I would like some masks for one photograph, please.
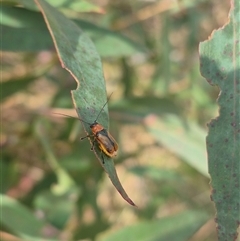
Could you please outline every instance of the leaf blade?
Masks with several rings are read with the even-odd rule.
[[[222,28],[214,32],[209,40],[200,44],[200,50],[201,72],[211,85],[218,85],[221,91],[218,99],[218,103],[220,108],[218,117],[212,120],[209,124],[209,133],[206,139],[209,165],[209,172],[211,176],[211,184],[213,189],[212,194],[212,199],[215,203],[217,211],[217,227],[219,240],[236,240],[237,236],[237,231],[240,221],[240,194],[239,190],[240,182],[240,127],[240,61],[239,53],[240,45],[240,1],[232,1],[232,8],[230,12],[230,22]]]
[[[77,89],[72,91],[72,98],[77,112],[80,118],[89,123],[93,123],[102,107],[106,103],[107,97],[101,62],[100,57],[97,52],[94,45],[87,35],[81,30],[78,27],[75,23],[69,20],[63,15],[43,0],[36,0],[37,3],[44,17],[46,23],[50,32],[60,60],[63,68],[65,68],[73,77],[77,83]],[[100,149],[94,147],[94,152],[101,165],[108,174],[113,184],[125,200],[134,207],[135,205],[126,193],[117,176],[113,160],[112,160],[106,156],[105,164],[102,163]],[[99,123],[101,123],[105,129],[108,129],[108,111],[106,105],[99,117]],[[87,135],[92,132],[90,126],[86,123],[82,123]]]

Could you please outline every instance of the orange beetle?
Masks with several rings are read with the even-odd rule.
[[[98,142],[100,150],[102,150],[107,156],[112,157],[116,156],[117,154],[118,146],[115,140],[107,130],[100,124],[95,121],[94,123],[90,125],[91,130],[93,134],[94,140],[93,142],[96,141]],[[81,139],[83,139],[82,137]]]
[[[94,139],[92,145],[91,150],[93,150],[94,143],[97,142],[98,144],[99,149],[106,155],[110,157],[115,157],[117,154],[118,149],[118,145],[114,138],[111,135],[102,125],[97,122],[97,120],[105,106],[107,104],[110,97],[108,99],[101,109],[97,117],[93,123],[92,124],[80,119],[79,120],[84,122],[85,123],[89,124],[90,127],[92,132],[92,135],[88,135],[84,137],[81,138],[81,141],[82,140],[88,137],[93,137]],[[104,159],[102,155],[103,163],[104,165]]]

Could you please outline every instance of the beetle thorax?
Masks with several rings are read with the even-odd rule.
[[[92,129],[93,134],[95,134],[104,129],[104,127],[98,123],[96,122],[94,122],[94,123],[90,125],[91,131]]]

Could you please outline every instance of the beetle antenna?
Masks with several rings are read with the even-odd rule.
[[[109,96],[106,102],[101,109],[98,115],[97,116],[97,117],[94,122],[96,122],[102,111],[108,102],[110,98],[113,93],[113,91]]]
[[[77,119],[87,124],[91,125],[91,124],[77,117],[72,116],[63,114],[61,113],[52,113],[55,114],[63,116],[72,118]]]

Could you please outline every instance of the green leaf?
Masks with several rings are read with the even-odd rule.
[[[71,191],[75,189],[75,190],[77,194],[77,189],[76,185],[74,181],[68,173],[61,166],[58,162],[55,156],[49,141],[48,138],[47,131],[45,127],[44,123],[42,120],[38,120],[36,124],[35,125],[35,132],[41,143],[45,152],[46,158],[47,156],[47,161],[49,165],[55,173],[57,177],[57,184],[53,186],[52,190],[55,194],[62,195]]]
[[[111,103],[111,111],[119,113],[124,116],[128,116],[127,118],[135,120],[138,118],[146,117],[148,115],[153,113],[156,114],[161,115],[167,113],[172,113],[180,115],[181,113],[179,109],[179,106],[176,105],[172,99],[173,98],[166,98],[146,97],[130,97],[132,98],[127,98],[116,101],[113,103]]]
[[[237,239],[237,229],[240,223],[240,53],[240,4],[239,0],[234,0],[231,5],[230,18],[229,23],[219,30],[214,31],[210,39],[200,44],[200,50],[201,72],[211,85],[217,85],[220,89],[220,94],[218,99],[219,109],[219,116],[209,123],[209,132],[207,138],[207,147],[209,167],[209,172],[211,176],[212,194],[212,199],[215,203],[217,211],[217,218],[216,218],[218,233],[218,240],[225,240],[232,241]]]
[[[182,213],[181,213],[171,217],[163,218],[158,220],[138,223],[138,224],[124,228],[119,231],[109,235],[98,240],[101,241],[123,241],[121,240],[128,241],[165,241],[169,240],[174,241],[185,241],[189,239],[206,221],[208,217],[204,212],[187,211]]]
[[[76,12],[89,12],[104,13],[104,10],[100,7],[88,1],[82,0],[76,0],[72,1],[66,0],[65,1],[64,3],[63,1],[60,7],[63,7],[72,10]],[[52,3],[53,2],[57,3],[60,0],[51,0],[50,4],[54,6]]]
[[[147,50],[144,46],[137,42],[130,39],[123,35],[119,32],[109,30],[105,28],[101,27],[89,22],[81,20],[74,20],[88,35],[94,43],[98,52],[101,56],[102,57],[117,57],[130,56],[137,53],[145,53],[148,51]]]
[[[43,0],[36,1],[40,8],[45,20],[52,37],[60,60],[63,67],[64,68],[69,71],[76,81],[78,86],[76,90],[72,91],[72,96],[75,107],[78,114],[87,123],[83,123],[83,125],[87,135],[91,133],[91,129],[88,123],[92,123],[95,121],[102,108],[106,102],[107,98],[104,78],[103,75],[101,61],[93,44],[89,37],[80,30],[76,24],[69,20],[63,15]],[[104,169],[108,174],[113,184],[125,200],[132,205],[135,205],[125,192],[117,176],[113,160],[104,155],[105,164],[102,160],[102,154],[99,149],[94,146],[93,150],[97,158]],[[98,119],[98,121],[108,130],[108,111],[106,105]],[[90,141],[92,146],[94,144]]]
[[[1,29],[2,33],[1,40],[1,49],[5,51],[38,51],[47,49],[51,49],[53,47],[53,43],[45,24],[40,14],[40,13],[30,11],[25,9],[19,8],[2,7],[0,10],[2,19],[1,20]]]
[[[34,206],[43,213],[44,213],[45,218],[55,227],[56,227],[61,230],[65,230],[64,229],[75,210],[74,211],[75,203],[77,196],[74,192],[65,194],[63,195],[55,195],[51,192],[49,190],[45,190],[41,192],[39,192],[34,201]]]
[[[207,165],[207,161],[204,142],[205,132],[199,127],[193,123],[185,123],[179,119],[176,115],[172,115],[168,114],[170,115],[165,115],[160,118],[153,116],[148,116],[145,120],[145,124],[148,130],[155,139],[160,143],[165,146],[173,152],[180,156],[185,161],[194,168],[203,174],[203,175],[208,176]]]
[[[0,9],[2,18],[1,23],[2,39],[1,49],[7,51],[39,51],[53,48],[53,42],[40,13],[20,8],[3,7]],[[141,45],[124,36],[120,33],[111,31],[88,22],[81,20],[74,20],[91,38],[95,44],[98,52],[103,57],[117,57],[128,56],[138,52],[146,52],[146,49]]]
[[[62,1],[56,0],[48,0],[48,3],[57,8],[72,10],[76,12],[91,12],[104,13],[104,10],[100,7],[94,4],[84,0],[70,0],[72,1],[66,0],[60,0]],[[6,0],[2,0],[2,1],[4,5],[13,6],[17,6],[21,5],[30,10],[38,11],[39,10],[33,0],[10,0],[12,1]]]
[[[23,238],[26,240],[32,240],[34,241],[41,237],[41,233],[44,226],[44,225],[43,221],[37,219],[31,212],[31,211],[15,200],[5,195],[0,194],[1,208],[1,220],[0,218],[1,223],[9,229],[14,233]]]
[[[130,168],[129,171],[140,177],[144,177],[149,178],[155,181],[178,181],[178,183],[181,179],[181,177],[176,171],[172,170],[165,169],[154,166],[149,166],[149,165],[147,166],[138,166]]]

